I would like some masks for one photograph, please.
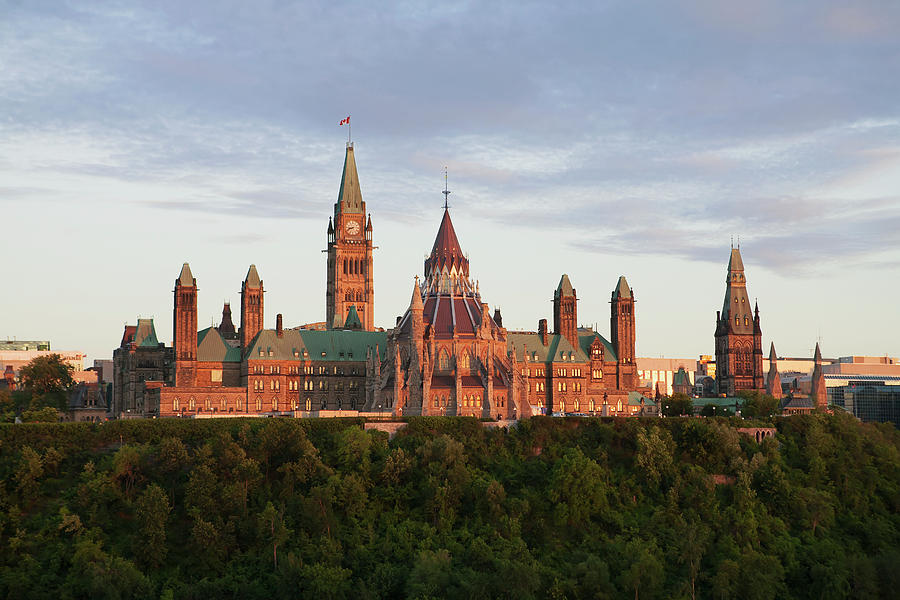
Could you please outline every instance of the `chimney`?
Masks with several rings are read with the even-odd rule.
[[[278,338],[283,338],[283,325],[282,314],[278,313],[276,317],[276,334]]]
[[[541,338],[542,344],[545,346],[547,346],[549,342],[548,338],[547,323],[547,319],[540,319],[538,326],[538,332]]]
[[[502,318],[501,313],[499,308],[498,306],[495,310],[494,314],[493,319],[498,326],[502,328]]]

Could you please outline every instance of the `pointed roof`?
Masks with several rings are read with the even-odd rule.
[[[177,281],[183,286],[193,286],[195,285],[193,276],[188,263],[184,262],[179,277]]]
[[[346,150],[345,158],[340,188],[337,202],[335,205],[335,215],[342,213],[364,213],[364,207],[354,154],[354,149],[352,145],[348,144]]]
[[[232,319],[232,314],[229,302],[225,302],[223,307],[221,323],[217,329],[222,334],[235,334],[235,328]]]
[[[629,286],[626,279],[624,275],[619,277],[616,288],[613,293],[613,299],[626,298],[631,298],[632,296],[631,288]]]
[[[744,271],[744,267],[741,256],[739,248],[732,248],[730,257],[728,267],[729,272],[734,271]]]
[[[362,324],[357,312],[355,305],[350,305],[347,316],[344,325],[344,329],[362,329]]]
[[[245,287],[250,288],[257,289],[261,287],[262,283],[256,268],[254,264],[251,264],[247,274],[244,281]]]
[[[469,275],[469,261],[462,251],[448,211],[445,207],[442,220],[438,230],[432,250],[425,262],[425,276],[429,290],[443,271],[455,271],[457,278],[467,279]]]
[[[460,256],[463,254],[449,214],[449,210],[445,208],[443,217],[432,249],[431,256],[433,257],[441,255],[453,255]]]
[[[777,357],[774,345],[774,342],[771,342],[769,359],[770,365],[776,363],[777,361]]]
[[[814,356],[814,362],[819,365],[822,361],[822,357],[818,341],[816,344]]]
[[[563,274],[561,278],[555,294],[558,297],[565,296],[567,297],[575,295],[575,292],[567,275],[568,274]]]
[[[142,319],[138,318],[137,324],[134,336],[134,342],[137,347],[157,347],[159,342],[156,334],[153,319]]]
[[[422,311],[424,308],[422,300],[421,290],[418,281],[418,276],[416,276],[413,289],[410,303],[409,308],[412,311]]]

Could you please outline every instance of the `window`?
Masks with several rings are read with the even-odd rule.
[[[257,411],[261,411],[262,409],[262,401],[261,397],[257,397],[256,400],[256,409]]]
[[[193,412],[196,408],[195,398],[191,395],[189,402],[189,410]]]
[[[220,407],[223,412],[227,411],[228,406],[228,402],[226,398],[226,397],[223,396],[220,401]]]
[[[244,402],[243,398],[238,398],[236,402],[237,405],[236,410],[240,412],[244,410]]]
[[[173,411],[178,412],[180,409],[180,402],[178,397],[177,396],[173,398]]]
[[[280,366],[279,366],[274,365],[270,367],[270,373],[275,374],[279,374],[280,372]]]
[[[306,398],[305,405],[305,409],[306,411],[310,411],[311,409],[311,402],[310,398]]]
[[[444,371],[450,371],[450,360],[449,355],[446,349],[442,349],[439,354],[439,370]]]
[[[211,382],[218,383],[222,383],[222,370],[218,369],[211,370],[210,376]]]

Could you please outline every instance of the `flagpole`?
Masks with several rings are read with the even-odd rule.
[[[352,144],[352,135],[351,137],[352,129],[352,125],[350,120],[350,116],[348,114],[347,124],[348,122],[348,145]]]

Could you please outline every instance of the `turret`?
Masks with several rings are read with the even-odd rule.
[[[554,295],[553,303],[554,309],[554,326],[555,332],[563,336],[571,343],[573,347],[578,347],[577,330],[577,300],[576,293],[567,275],[563,274]]]
[[[255,265],[251,264],[242,286],[241,293],[241,321],[240,332],[242,349],[246,350],[248,345],[263,327],[264,313],[264,291],[263,282],[260,278]]]
[[[188,263],[184,263],[179,276],[175,281],[174,295],[173,328],[173,342],[176,363],[175,382],[176,386],[194,386],[196,375],[197,345],[197,325],[198,321],[197,308],[197,289],[196,280],[192,274]]]

